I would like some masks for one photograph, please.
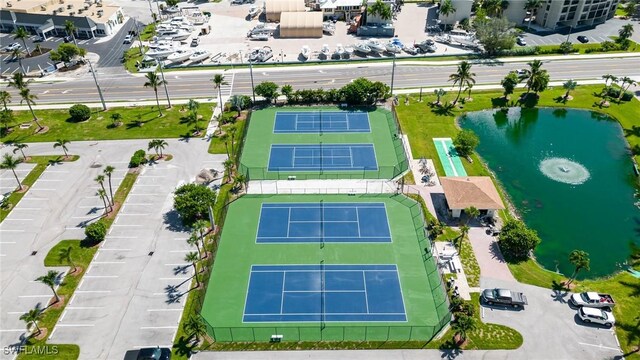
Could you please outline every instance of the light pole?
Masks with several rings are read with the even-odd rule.
[[[249,60],[250,76],[251,81],[252,93],[253,102],[255,105],[256,100],[255,99],[254,80],[253,75],[252,61],[250,60]]]
[[[139,25],[136,17],[134,20],[134,24],[136,28],[136,32],[139,44],[139,47],[140,55],[143,56],[143,51],[142,42],[140,36]]]
[[[395,68],[396,66],[396,55],[394,52],[393,57],[392,67],[391,86],[391,94],[393,97],[394,87]]]
[[[170,100],[166,83],[163,70],[164,62],[165,61],[160,61],[159,64],[160,70],[164,88],[168,103],[168,107],[171,108],[172,106]]]
[[[570,26],[570,29],[566,39],[566,42],[569,42],[569,38],[571,34],[572,30],[572,26]]]
[[[100,99],[102,104],[103,110],[104,111],[108,110],[101,90],[101,89],[97,80],[97,78],[91,62],[88,58],[86,60],[90,68],[95,84],[97,88]]]

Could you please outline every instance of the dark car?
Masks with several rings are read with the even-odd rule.
[[[580,41],[582,43],[588,43],[589,41],[588,37],[582,35],[577,37],[578,41]]]
[[[516,292],[505,289],[495,288],[497,289],[485,289],[481,294],[481,298],[486,304],[491,305],[495,304],[511,306],[515,308],[523,307],[523,306],[528,304],[526,296],[520,292]]]
[[[155,347],[157,348],[141,348],[137,356],[137,360],[171,360],[171,349],[165,348]]]
[[[63,39],[64,43],[68,43],[73,42],[73,37],[71,36],[65,36]]]

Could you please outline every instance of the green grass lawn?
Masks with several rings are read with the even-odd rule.
[[[15,141],[26,142],[50,142],[59,139],[66,139],[71,141],[94,140],[133,139],[188,137],[192,135],[192,126],[185,122],[187,112],[181,112],[181,106],[175,106],[171,109],[162,109],[164,116],[158,117],[157,106],[143,106],[139,107],[129,107],[111,108],[106,111],[94,110],[90,119],[81,123],[70,122],[68,110],[35,110],[36,115],[43,126],[49,127],[49,131],[43,134],[34,134],[35,125],[28,129],[20,129],[17,125],[33,121],[30,111],[14,111],[15,121],[13,131],[9,134],[0,138],[0,141],[7,143]],[[210,104],[202,104],[199,112],[203,117],[199,124],[204,127],[212,116],[212,109]],[[122,117],[123,126],[113,127],[110,117],[114,113],[119,113]],[[150,95],[154,92],[149,89]]]
[[[594,49],[598,49],[601,47],[601,43],[573,43],[573,53],[586,54],[592,54],[605,53]],[[616,53],[635,52],[639,50],[640,48],[639,44],[631,40],[629,40],[631,43],[629,47],[625,50],[620,50],[605,52],[608,53]],[[559,45],[541,45],[537,47],[539,47],[541,51],[559,50]],[[610,41],[615,41],[615,37],[612,37]],[[588,52],[586,51],[591,50]]]
[[[51,162],[55,162],[62,161],[63,157],[61,156],[30,156],[27,163],[34,163],[37,165],[29,172],[30,173],[21,180],[21,184],[29,187],[33,185]],[[11,211],[28,192],[18,192],[14,191],[8,198],[8,203],[11,205],[9,209],[0,208],[0,224],[8,216]],[[80,157],[76,155],[74,155],[67,161],[75,161]]]
[[[463,269],[470,287],[480,287],[480,268],[474,253],[469,239],[465,236],[462,242],[460,253],[461,260],[463,267]]]
[[[470,301],[474,308],[474,314],[476,321],[476,329],[468,333],[468,342],[464,348],[465,350],[490,349],[517,349],[522,345],[523,339],[520,333],[513,329],[503,325],[482,322],[480,312],[479,293],[472,293]],[[426,346],[429,348],[451,349],[456,347],[453,340],[455,333],[451,328],[437,340],[433,341]]]
[[[139,46],[135,46],[123,52],[124,65],[125,69],[130,72],[134,73],[138,72],[136,65],[137,62],[141,62],[144,56],[140,54]],[[149,48],[147,46],[143,46],[143,54],[146,53]]]
[[[227,134],[228,138],[226,147],[224,141],[220,138],[220,134],[214,134],[210,141],[208,152],[212,154],[227,154],[227,149],[232,157],[240,151],[243,137],[246,130],[246,125],[247,121],[242,117],[241,117],[231,123],[227,123],[220,126],[221,131]],[[235,110],[231,112],[225,112],[222,118],[230,118],[236,119],[237,113]],[[235,131],[234,140],[232,145],[230,131]],[[244,116],[246,116],[246,112],[244,112]]]
[[[44,345],[33,345],[25,347],[25,351],[18,356],[16,360],[74,360],[78,359],[80,351],[79,345],[71,344],[46,344]]]
[[[146,25],[143,29],[140,34],[140,39],[143,41],[148,41],[152,40],[153,36],[155,36],[155,30],[156,26],[155,23],[151,23],[153,24]]]

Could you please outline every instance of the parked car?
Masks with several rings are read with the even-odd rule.
[[[63,39],[64,43],[68,43],[73,42],[73,37],[71,36],[65,36]]]
[[[527,74],[527,70],[525,69],[518,69],[514,71],[518,76],[522,76],[526,74]]]
[[[615,319],[612,312],[607,310],[587,307],[581,307],[578,311],[578,315],[583,322],[588,323],[594,323],[603,325],[607,327],[612,327],[615,323]]]
[[[516,41],[518,45],[522,46],[526,46],[527,45],[526,40],[522,37],[518,37]]]
[[[495,288],[497,289],[486,289],[481,293],[481,298],[485,303],[489,305],[498,304],[510,306],[517,308],[522,307],[528,304],[526,296],[522,293],[509,290],[505,289]]]
[[[23,48],[22,47],[22,45],[17,42],[15,42],[5,47],[3,50],[7,52],[11,52],[17,49]]]
[[[570,300],[572,304],[579,307],[582,306],[594,308],[605,308],[610,309],[615,306],[615,302],[610,294],[593,292],[585,292],[581,293],[572,295]]]
[[[126,35],[123,42],[125,44],[130,44],[132,42],[133,38],[133,36],[129,34],[130,35]]]
[[[137,356],[137,360],[171,360],[171,350],[167,348],[154,347],[156,348],[141,348]]]
[[[200,38],[196,36],[196,37],[193,38],[190,45],[191,47],[195,47],[199,45],[200,41]]]
[[[588,37],[587,37],[583,35],[579,36],[578,35],[577,40],[580,41],[582,43],[588,43],[589,41]]]

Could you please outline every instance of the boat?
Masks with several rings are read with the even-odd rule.
[[[349,56],[353,54],[354,50],[354,47],[350,45],[348,45],[344,47],[344,50],[345,54]]]
[[[402,50],[406,53],[411,55],[415,55],[418,53],[418,49],[414,46],[404,45],[402,48]]]
[[[415,45],[415,47],[417,47],[424,52],[435,52],[437,48],[437,47],[434,41],[430,39],[427,39]]]
[[[271,36],[267,33],[259,33],[255,34],[251,34],[249,38],[251,40],[264,41],[268,41],[268,40],[270,37]]]
[[[260,62],[265,62],[272,58],[273,56],[273,52],[271,48],[272,47],[266,46],[261,49],[260,50],[257,59]]]
[[[250,62],[253,62],[258,60],[258,56],[260,53],[261,48],[255,47],[257,48],[252,49],[248,56]]]
[[[327,34],[332,35],[335,33],[335,24],[332,22],[328,21],[323,23],[323,32]]]
[[[177,6],[173,6],[165,8],[163,11],[167,13],[176,13],[180,12],[180,8],[176,5]]]
[[[260,6],[252,5],[249,10],[248,17],[250,19],[252,19],[259,15],[262,11],[262,7]]]
[[[186,31],[182,30],[179,29],[176,34],[172,35],[172,40],[176,41],[180,41],[185,40],[191,36],[191,33]]]
[[[364,54],[368,54],[372,52],[372,50],[366,43],[362,42],[354,45],[354,51],[357,52]]]
[[[178,49],[178,50],[171,54],[167,57],[167,60],[173,63],[183,62],[190,58],[190,56],[194,53],[192,50],[182,49]]]
[[[386,51],[393,54],[397,54],[402,52],[402,46],[397,42],[390,41],[390,42],[385,45],[385,47]]]
[[[157,59],[154,58],[149,56],[144,56],[141,63],[137,63],[136,66],[138,68],[138,72],[144,73],[156,71],[159,64]]]
[[[369,39],[366,43],[371,50],[373,52],[377,53],[382,52],[386,50],[384,45],[380,43],[377,39],[372,39]]]
[[[172,37],[177,34],[179,30],[174,26],[167,26],[169,27],[165,27],[156,29],[156,34],[159,36],[170,36]]]
[[[309,47],[310,46],[304,45],[301,50],[300,54],[301,56],[304,60],[308,60],[310,55],[311,51]]]
[[[192,63],[196,63],[201,62],[205,60],[211,56],[210,52],[206,50],[197,50],[193,52],[193,53],[189,58],[189,59]]]
[[[157,59],[163,59],[175,52],[174,48],[170,46],[159,46],[154,49],[149,50],[146,54],[148,56]]]
[[[325,58],[329,58],[328,57],[330,53],[330,49],[328,44],[323,44],[321,50],[321,55],[324,55]]]
[[[336,46],[336,49],[334,53],[334,56],[340,59],[345,52],[345,50],[342,44],[338,43]]]
[[[172,46],[172,41],[168,40],[161,40],[157,38],[154,38],[154,41],[150,42],[147,46],[151,49],[154,49],[160,46]]]

